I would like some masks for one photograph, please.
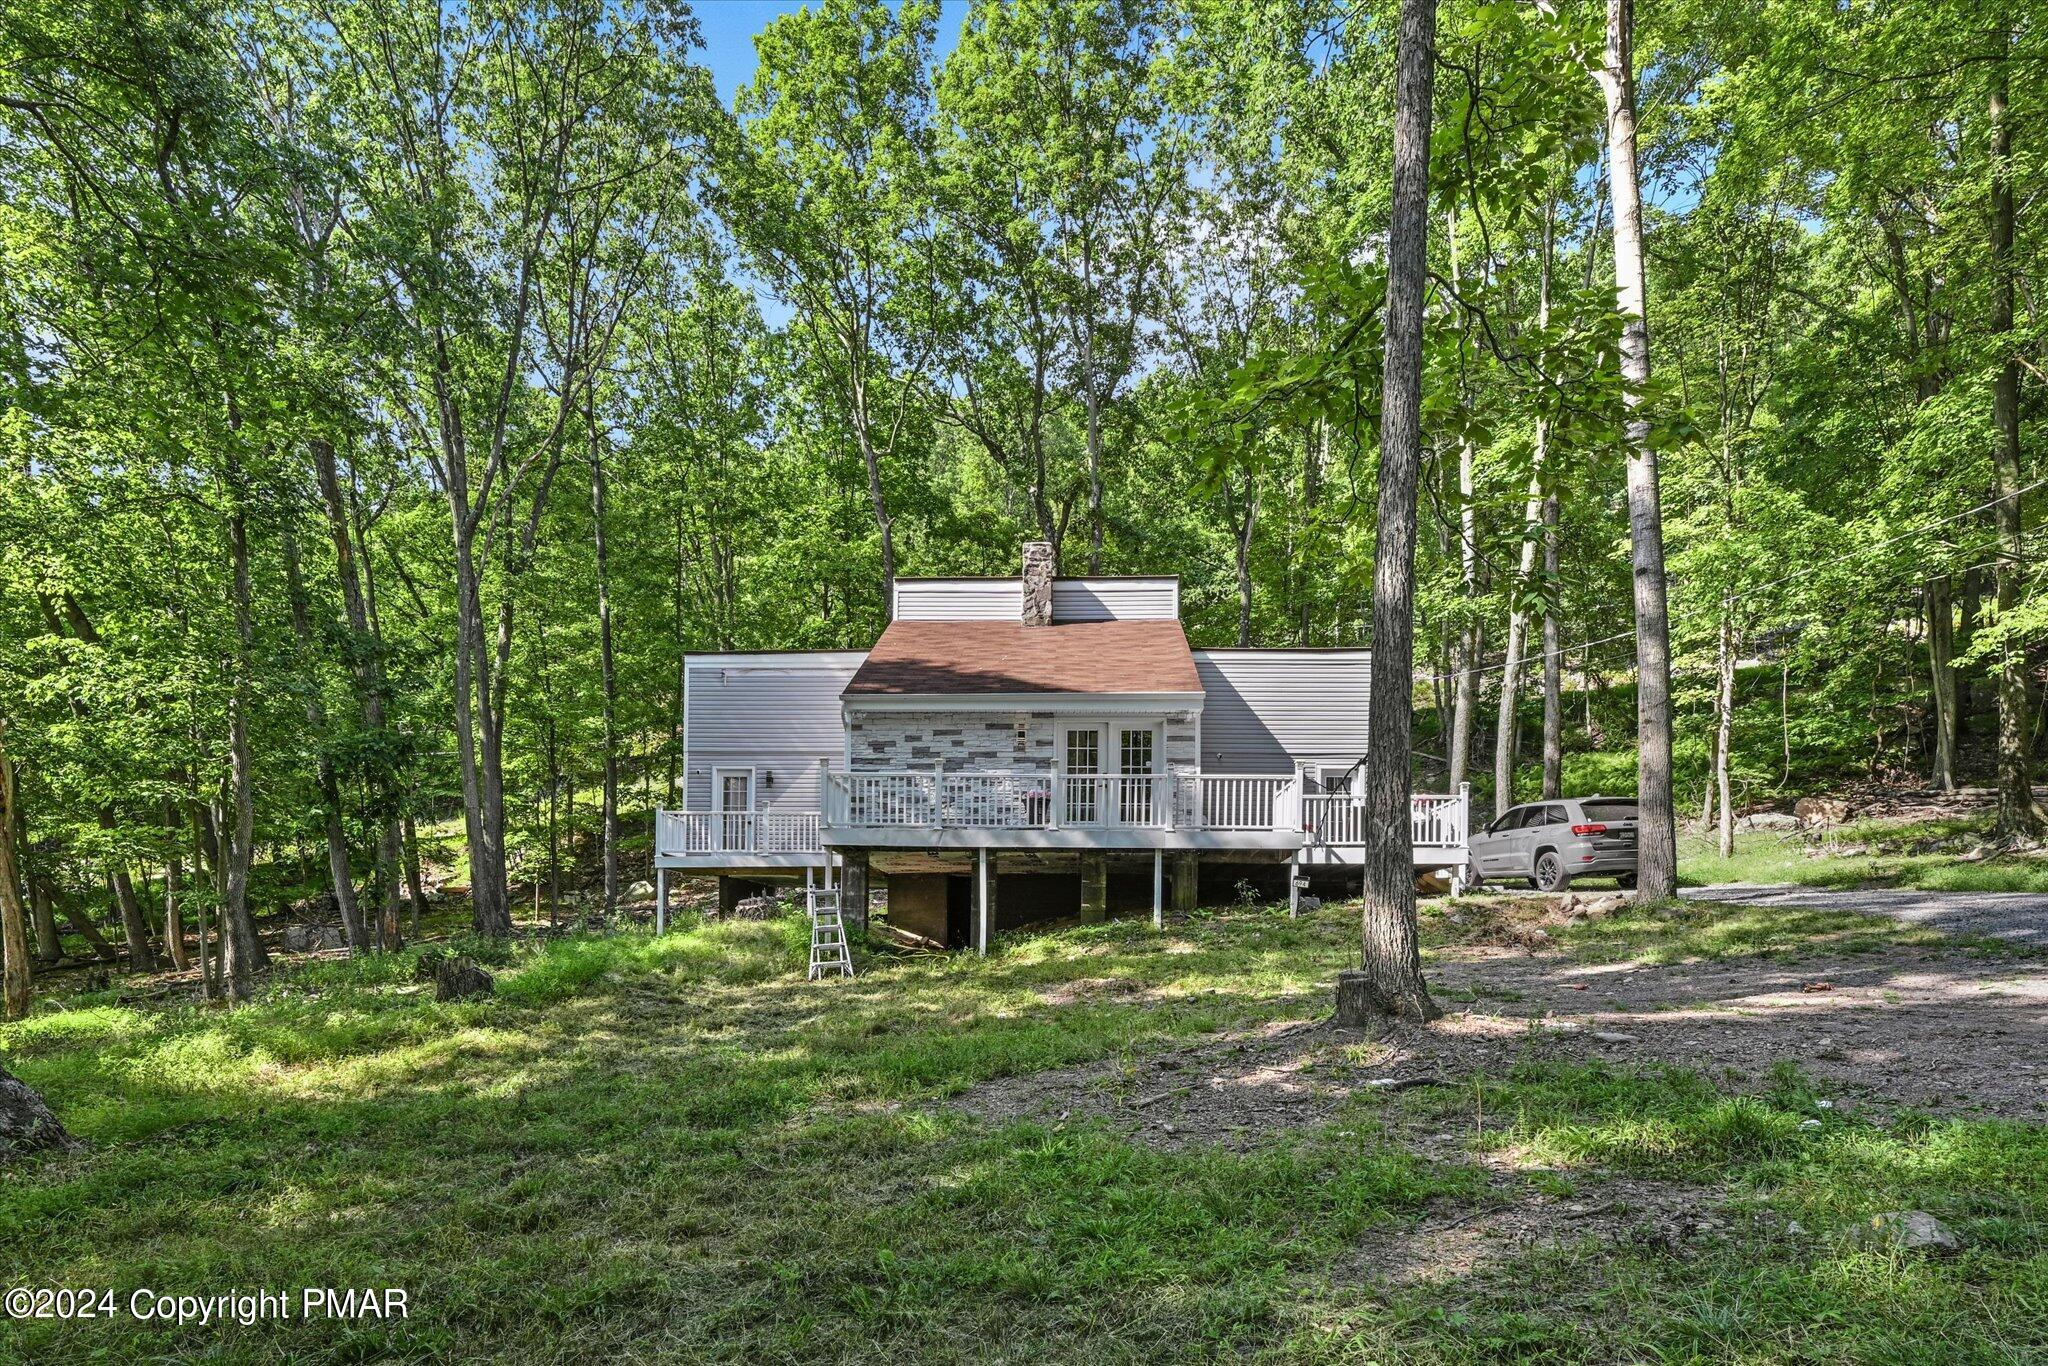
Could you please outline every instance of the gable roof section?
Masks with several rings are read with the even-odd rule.
[[[890,624],[844,691],[846,697],[1053,693],[1106,694],[1201,693],[1202,687],[1180,623],[1166,620],[1115,621],[1029,626],[1013,621],[898,621]]]

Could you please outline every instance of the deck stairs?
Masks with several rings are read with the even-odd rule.
[[[829,975],[850,977],[854,975],[843,923],[839,890],[835,888],[812,888],[806,893],[811,923],[811,941],[808,980],[816,980]]]

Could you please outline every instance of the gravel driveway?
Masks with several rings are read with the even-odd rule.
[[[1949,892],[1893,889],[1861,890],[1829,890],[1792,885],[1728,884],[1710,887],[1681,889],[1681,896],[1689,900],[1763,906],[1799,907],[1879,915],[1952,933],[1985,936],[2048,949],[2048,893]]]

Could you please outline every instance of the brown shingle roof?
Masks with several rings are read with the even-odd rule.
[[[847,687],[845,696],[1057,692],[1093,694],[1201,692],[1201,685],[1180,623],[1168,619],[1027,626],[1011,621],[896,621],[885,630]]]

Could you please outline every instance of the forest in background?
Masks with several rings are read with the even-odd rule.
[[[301,856],[323,865],[355,944],[396,943],[423,827],[457,822],[479,929],[508,926],[514,885],[594,878],[609,909],[647,808],[674,788],[684,650],[870,644],[894,574],[1013,573],[1020,539],[1053,539],[1065,573],[1180,573],[1195,644],[1369,644],[1380,298],[1392,122],[1393,5],[1325,0],[1023,0],[950,8],[829,1],[766,26],[753,83],[721,102],[681,4],[22,4],[0,18],[0,718],[15,797],[7,830],[41,955],[113,937],[138,967],[189,948],[165,923],[216,926],[229,987],[263,958],[248,918]],[[1860,775],[1977,779],[2033,746],[2048,625],[2036,585],[2041,347],[2031,206],[2048,182],[2032,91],[2047,55],[2032,6],[1659,3],[1637,14],[1654,419],[1671,581],[1678,803],[1691,814],[1734,804]],[[1630,601],[1618,341],[1598,65],[1603,7],[1453,2],[1440,10],[1416,647],[1422,785],[1625,787],[1633,776]],[[965,24],[941,62],[939,24]]]

